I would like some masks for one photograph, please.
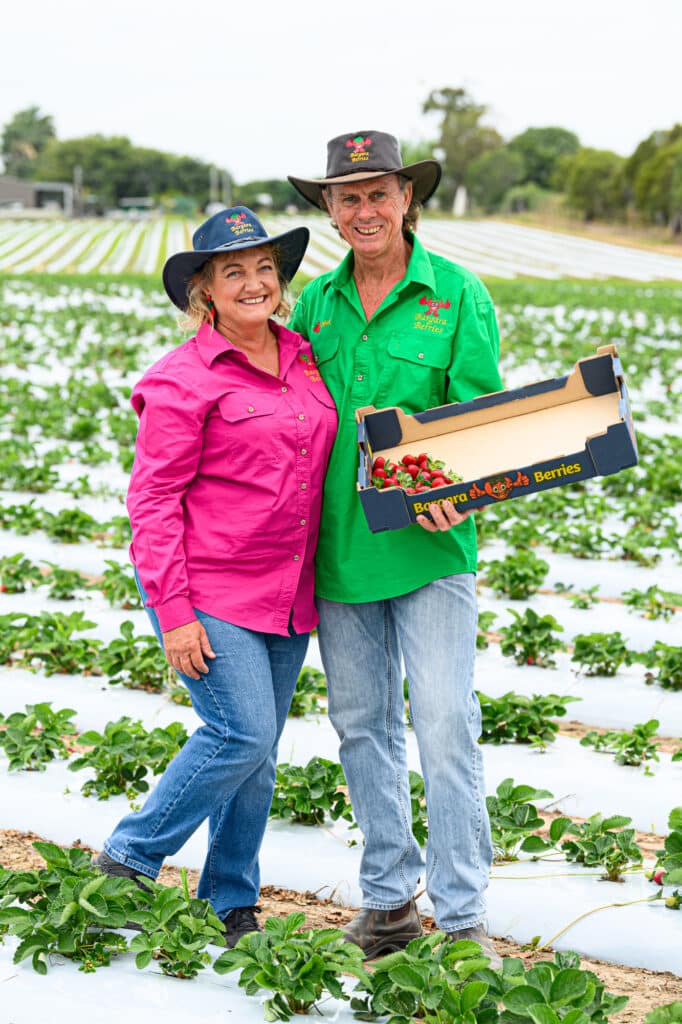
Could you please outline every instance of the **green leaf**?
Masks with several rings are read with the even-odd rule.
[[[463,1012],[469,1011],[479,1004],[488,991],[489,987],[487,983],[480,981],[475,981],[467,984],[460,992],[461,1008]]]
[[[560,1019],[552,1008],[545,1004],[537,1004],[533,1006],[529,1006],[527,1011],[528,1015],[534,1024],[560,1024]]]
[[[408,965],[400,965],[392,968],[389,972],[389,976],[393,982],[405,990],[419,993],[423,991],[425,987],[425,980],[421,974]]]
[[[138,953],[135,958],[136,968],[141,969],[145,968],[153,959],[153,950],[146,950]]]
[[[506,1008],[516,1013],[523,1014],[527,1012],[531,1006],[546,1003],[541,991],[536,988],[526,985],[520,985],[506,993],[503,998],[503,1002]]]
[[[555,978],[552,984],[550,997],[552,1005],[564,1006],[583,995],[586,989],[588,981],[588,976],[586,972],[573,968],[569,968],[560,972]]]

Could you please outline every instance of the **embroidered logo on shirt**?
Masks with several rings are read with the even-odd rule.
[[[420,305],[424,305],[428,307],[426,314],[428,316],[438,317],[441,309],[450,309],[450,300],[442,301],[429,299],[424,295],[420,300]]]
[[[304,375],[313,383],[320,382],[322,378],[312,357],[305,353],[300,353],[297,360],[304,365]]]
[[[432,334],[443,334],[445,329],[448,325],[445,317],[441,318],[440,311],[450,309],[451,304],[449,299],[444,301],[436,299],[431,299],[426,296],[422,296],[419,300],[419,307],[425,307],[425,310],[420,309],[415,315],[414,327],[423,331],[427,331]]]
[[[373,143],[370,137],[364,138],[361,136],[357,136],[347,140],[345,144],[347,148],[353,149],[349,155],[352,164],[369,160],[369,153],[365,152],[366,147]]]
[[[331,325],[331,320],[327,319],[328,320],[318,321],[313,328],[313,333],[319,333],[322,328],[326,327]]]

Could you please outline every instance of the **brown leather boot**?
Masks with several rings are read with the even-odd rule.
[[[344,931],[344,939],[357,945],[364,951],[368,959],[404,948],[411,940],[423,934],[420,920],[414,899],[413,898],[400,907],[389,910],[381,910],[364,908],[353,918]]]
[[[476,926],[467,928],[452,932],[447,933],[448,939],[453,942],[463,940],[473,941],[477,943],[481,946],[482,954],[490,958],[489,968],[493,970],[499,970],[502,966],[502,960],[497,952],[491,939],[487,934],[482,924]]]

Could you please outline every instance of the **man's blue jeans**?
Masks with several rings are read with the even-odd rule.
[[[193,707],[204,724],[195,731],[165,771],[140,811],[125,816],[104,844],[105,851],[116,860],[155,878],[166,856],[176,853],[204,820],[209,819],[209,846],[198,889],[198,896],[209,900],[221,919],[233,908],[256,905],[260,887],[259,852],[270,808],[275,780],[277,747],[308,645],[308,634],[287,637],[244,629],[195,610],[209,637],[216,659],[207,661],[210,670],[198,680],[180,676],[190,691]],[[147,610],[157,636],[161,640],[158,622],[152,609]]]
[[[426,856],[426,882],[438,927],[449,932],[479,924],[485,919],[485,893],[492,856],[480,746],[481,712],[473,687],[477,606],[474,574],[462,574],[443,578],[402,596],[376,602],[344,604],[318,598],[320,647],[328,685],[330,718],[340,738],[340,758],[347,778],[354,814],[366,840],[359,873],[365,908],[395,909],[414,895],[423,865],[420,849],[412,834],[410,795],[406,754],[401,651],[408,680],[410,710],[419,749],[427,803],[429,834]]]

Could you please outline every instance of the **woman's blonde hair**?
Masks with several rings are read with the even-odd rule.
[[[178,319],[179,326],[184,330],[190,330],[195,333],[199,330],[203,323],[213,323],[214,317],[214,308],[209,304],[210,288],[213,282],[216,256],[222,256],[226,253],[217,253],[206,261],[203,265],[190,279],[187,289],[188,306]],[[275,313],[279,318],[286,319],[291,311],[291,307],[286,297],[288,282],[282,273],[280,252],[276,245],[269,246],[265,245],[261,248],[269,250],[274,261],[281,291],[281,299]]]

